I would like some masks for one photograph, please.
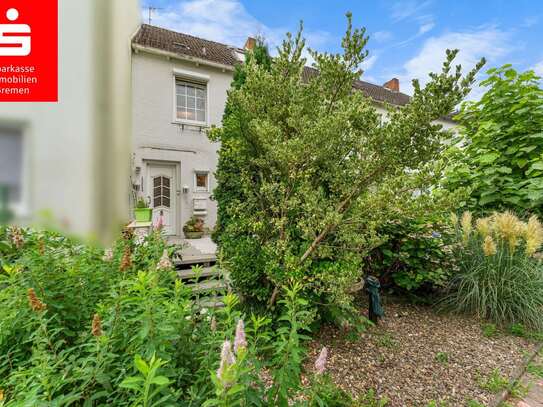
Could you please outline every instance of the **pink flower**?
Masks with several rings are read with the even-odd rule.
[[[234,344],[234,352],[237,354],[240,348],[247,348],[247,344],[246,337],[244,329],[244,324],[243,320],[240,319],[236,327],[235,337]]]
[[[328,349],[325,347],[323,347],[316,361],[315,362],[315,369],[317,374],[322,374],[325,372],[328,354]]]
[[[164,225],[164,221],[163,214],[161,213],[158,218],[156,222],[155,223],[154,227],[156,230],[160,230],[162,229]]]
[[[225,376],[225,372],[231,365],[235,363],[235,357],[233,353],[232,354],[232,349],[230,341],[225,340],[222,345],[220,365],[217,371],[217,377],[222,383],[224,387],[228,387],[231,385],[224,376]]]

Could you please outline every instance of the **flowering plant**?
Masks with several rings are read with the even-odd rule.
[[[521,323],[529,327],[537,329],[543,328],[543,266],[538,252],[543,242],[543,227],[535,215],[531,216],[526,223],[510,212],[495,213],[488,217],[474,220],[470,212],[464,212],[460,219],[454,214],[451,222],[455,225],[458,242],[454,250],[458,271],[448,288],[448,294],[441,304],[460,312],[470,312],[498,323]]]

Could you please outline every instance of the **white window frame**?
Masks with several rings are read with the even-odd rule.
[[[200,73],[176,68],[173,71],[173,123],[180,124],[185,124],[197,126],[209,127],[209,101],[210,99],[209,84],[210,76]],[[177,117],[177,82],[184,82],[198,86],[205,87],[206,100],[205,101],[205,120],[203,121],[181,119]]]
[[[194,173],[194,192],[199,193],[203,192],[206,193],[210,191],[210,171],[206,170],[195,170]],[[197,184],[197,175],[205,175],[207,178],[207,184],[206,188],[198,187]]]
[[[29,191],[30,187],[29,178],[29,164],[30,160],[29,153],[30,155],[29,147],[30,149],[29,138],[29,130],[28,126],[17,123],[15,124],[9,123],[0,123],[0,127],[11,129],[19,133],[21,138],[22,148],[21,166],[22,164],[21,173],[20,198],[18,202],[12,202],[8,207],[13,211],[16,218],[25,218],[29,216]]]

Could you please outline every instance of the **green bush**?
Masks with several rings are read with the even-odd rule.
[[[430,81],[423,87],[415,80],[414,94],[407,106],[387,108],[387,121],[382,119],[372,100],[352,87],[361,75],[360,67],[367,56],[365,29],[353,29],[352,16],[348,13],[348,25],[338,55],[311,51],[314,69],[307,70],[303,56],[305,45],[301,32],[294,36],[289,34],[278,51],[278,55],[266,64],[262,54],[250,56],[240,70],[228,94],[227,106],[221,126],[211,130],[209,139],[220,144],[214,196],[218,205],[218,225],[214,234],[224,266],[230,273],[235,290],[248,302],[257,303],[272,310],[283,292],[282,287],[288,280],[301,284],[304,297],[320,310],[319,314],[338,315],[348,318],[353,315],[352,290],[362,279],[361,263],[375,243],[375,230],[380,225],[370,212],[394,202],[399,212],[403,206],[402,199],[408,195],[413,200],[413,191],[426,189],[427,184],[406,191],[406,185],[396,181],[411,175],[421,181],[429,166],[441,152],[447,132],[433,121],[450,113],[468,92],[482,61],[465,76],[452,64],[458,50],[448,50],[441,71],[430,75]]]
[[[215,310],[197,308],[192,293],[179,281],[163,251],[171,251],[158,233],[141,240],[126,231],[109,251],[86,245],[54,233],[15,228],[0,229],[0,404],[6,407],[31,406],[162,406],[228,406],[241,405],[264,406],[309,406],[310,394],[332,406],[337,405],[347,396],[329,382],[315,379],[312,387],[304,388],[301,381],[301,371],[306,352],[307,333],[316,313],[301,296],[301,287],[298,283],[286,288],[278,304],[282,314],[273,324],[268,316],[242,315],[236,295],[228,294],[224,297],[225,307]],[[233,358],[221,358],[221,346],[225,350],[225,338],[235,345]],[[263,382],[269,376],[273,382]]]
[[[379,229],[379,233],[383,238],[384,242],[374,249],[365,261],[367,271],[374,275],[378,275],[385,286],[391,284],[404,290],[411,291],[423,290],[430,291],[443,287],[447,284],[452,272],[452,259],[449,246],[451,235],[450,227],[438,216],[434,216],[434,220],[427,217],[419,217],[407,218],[385,224]]]
[[[480,83],[488,89],[479,101],[464,104],[459,115],[454,118],[459,121],[462,130],[459,139],[454,141],[450,153],[453,163],[447,171],[446,186],[451,189],[467,186],[471,191],[470,197],[466,202],[467,206],[475,211],[503,210],[509,208],[520,213],[527,210],[542,215],[543,193],[543,91],[538,77],[531,71],[517,73],[509,64],[502,67],[490,69],[487,73],[489,77]]]
[[[443,300],[442,304],[456,311],[472,313],[496,323],[505,324],[522,324],[533,329],[540,330],[543,326],[543,266],[537,252],[543,240],[543,228],[535,216],[531,217],[527,223],[522,222],[510,212],[496,213],[490,217],[478,219],[474,228],[470,212],[465,212],[457,228],[458,243],[455,247],[454,252],[459,270],[452,280],[447,297]]]

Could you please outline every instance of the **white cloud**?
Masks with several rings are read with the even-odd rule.
[[[378,58],[379,57],[375,54],[372,55],[366,58],[360,66],[361,69],[365,72],[369,71],[373,66],[374,65]]]
[[[485,57],[491,66],[497,60],[513,51],[509,33],[492,26],[484,26],[474,30],[459,32],[452,32],[428,38],[424,43],[418,54],[404,64],[400,78],[403,92],[412,93],[411,79],[418,78],[423,86],[428,80],[428,72],[440,72],[445,58],[445,50],[456,48],[460,50],[453,64],[461,64],[464,72],[472,69],[481,57]],[[470,99],[480,95],[481,90],[473,89]]]
[[[299,27],[268,27],[250,14],[239,0],[177,0],[170,7],[154,11],[152,24],[203,38],[235,46],[242,47],[248,36],[263,36],[270,47],[270,51],[274,51],[275,47],[279,46],[287,31],[295,31]],[[316,48],[321,47],[329,41],[330,37],[329,32],[305,30],[303,35],[307,40],[307,45]],[[145,22],[147,20],[148,12],[146,8],[142,13]]]
[[[424,9],[431,4],[431,1],[423,1],[411,0],[407,1],[403,0],[401,1],[397,1],[391,5],[391,17],[394,22],[396,22],[410,18],[417,17],[420,12]]]
[[[418,34],[421,35],[426,33],[433,29],[435,26],[435,24],[432,20],[431,22],[425,23],[419,27],[419,29]]]
[[[524,19],[521,25],[522,28],[529,28],[536,25],[539,21],[540,18],[541,17],[532,15],[533,16],[529,16]]]
[[[378,31],[370,35],[370,39],[374,39],[378,42],[381,43],[385,42],[389,40],[393,37],[392,33],[388,31]]]

